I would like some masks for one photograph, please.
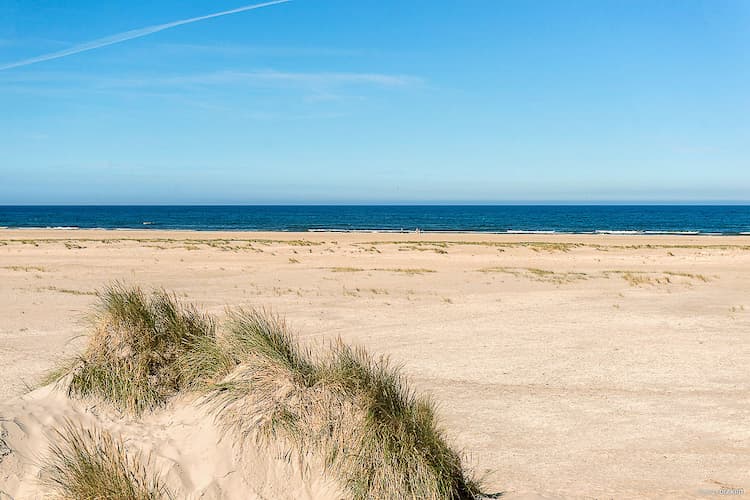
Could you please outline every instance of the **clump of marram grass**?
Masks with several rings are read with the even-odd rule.
[[[382,498],[397,497],[453,499],[474,498],[479,492],[479,485],[464,469],[460,455],[449,446],[439,425],[434,402],[430,398],[418,395],[413,391],[399,369],[390,365],[387,358],[374,359],[363,349],[356,349],[339,342],[334,346],[332,359],[327,371],[326,382],[339,398],[352,400],[358,411],[357,417],[346,433],[350,434],[351,452],[335,457],[334,465],[355,498]],[[330,453],[338,452],[333,448]]]
[[[225,348],[229,349],[239,364],[225,379],[210,390],[207,400],[220,415],[226,426],[238,432],[242,443],[252,437],[269,442],[278,437],[296,441],[299,449],[304,448],[311,428],[319,423],[304,420],[317,414],[311,407],[317,404],[324,405],[323,394],[318,386],[320,370],[312,358],[312,353],[302,348],[280,319],[256,310],[247,311],[239,310],[230,313],[227,325],[229,331],[225,339]]]
[[[464,469],[460,455],[451,449],[438,425],[434,405],[430,399],[418,396],[409,386],[403,375],[384,358],[374,359],[362,349],[354,349],[339,342],[333,345],[328,357],[322,358],[303,348],[280,320],[257,311],[237,311],[230,314],[228,342],[241,365],[210,393],[208,398],[228,429],[237,433],[241,443],[253,438],[262,443],[287,443],[298,455],[317,457],[355,499],[407,498],[434,499],[468,499],[479,495],[479,486]]]
[[[86,349],[73,372],[69,389],[70,394],[80,396],[97,396],[111,403],[119,409],[136,415],[164,404],[168,398],[182,389],[199,385],[210,379],[210,374],[222,372],[224,359],[221,350],[216,347],[215,324],[212,318],[199,312],[195,307],[180,304],[176,297],[164,291],[157,291],[147,294],[139,288],[130,288],[116,283],[100,294],[100,302],[93,319],[93,330]]]
[[[355,499],[469,499],[480,495],[478,484],[464,467],[460,455],[450,447],[439,425],[434,402],[413,392],[400,370],[383,357],[375,359],[362,349],[354,349],[337,340],[325,354],[302,346],[280,318],[259,310],[231,310],[222,335],[217,335],[214,320],[162,290],[146,294],[140,289],[114,285],[101,293],[88,346],[70,375],[69,394],[98,397],[135,416],[161,405],[179,392],[200,390],[222,425],[237,438],[240,448],[252,440],[255,444],[286,447],[287,453],[314,460]],[[85,449],[81,433],[64,442],[70,449]]]
[[[173,497],[158,475],[148,471],[148,461],[143,461],[139,455],[128,453],[123,442],[105,431],[85,429],[68,422],[62,429],[56,431],[57,436],[50,447],[50,456],[43,465],[41,479],[42,483],[54,491],[59,498],[87,500],[104,499],[133,500],[156,500]]]

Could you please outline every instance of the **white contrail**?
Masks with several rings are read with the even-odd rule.
[[[39,56],[3,65],[0,65],[0,71],[60,58],[141,37],[182,25],[188,24],[208,19],[242,12],[288,2],[292,0],[276,0],[247,6],[211,14],[133,30],[113,35],[77,45],[68,49]]]

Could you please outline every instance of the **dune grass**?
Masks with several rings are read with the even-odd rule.
[[[440,426],[433,400],[415,393],[400,370],[383,357],[375,359],[364,350],[351,347],[338,340],[317,351],[302,346],[280,318],[261,310],[230,310],[221,335],[217,334],[214,320],[163,291],[145,293],[141,289],[114,285],[101,293],[87,349],[71,372],[70,395],[98,397],[135,416],[160,406],[179,392],[199,390],[227,433],[231,433],[241,447],[248,443],[285,447],[287,455],[314,458],[355,499],[405,498],[422,499],[469,499],[479,494],[479,485],[465,469],[459,454],[450,447]],[[80,433],[71,438],[76,450],[82,447]]]
[[[355,498],[387,498],[395,496],[403,498],[474,498],[479,492],[479,484],[465,472],[460,455],[450,447],[439,425],[434,402],[429,398],[415,394],[398,367],[391,366],[387,358],[374,358],[361,348],[356,349],[337,341],[324,378],[336,398],[354,402],[354,421],[342,426],[342,440],[348,439],[349,453],[339,455],[336,447],[328,449],[330,461]]]
[[[184,388],[196,386],[204,382],[206,370],[220,370],[216,365],[222,362],[222,356],[207,358],[204,351],[215,346],[215,324],[212,318],[201,313],[194,307],[181,305],[174,296],[160,290],[148,294],[139,289],[115,284],[100,294],[100,302],[93,319],[93,330],[86,349],[73,372],[69,390],[72,395],[101,397],[122,411],[137,415],[164,404],[168,398]]]
[[[213,389],[208,397],[229,431],[236,432],[242,441],[253,439],[262,443],[285,442],[296,454],[317,456],[355,499],[407,498],[432,499],[453,499],[474,498],[479,492],[479,486],[464,469],[460,455],[451,448],[438,424],[434,402],[416,394],[398,368],[391,365],[386,358],[375,359],[362,349],[353,348],[338,341],[331,345],[326,356],[317,355],[301,346],[281,320],[258,311],[236,311],[231,314],[228,326],[231,343],[241,362],[228,378]]]
[[[148,463],[143,461],[139,455],[128,453],[122,441],[103,431],[82,428],[69,422],[59,431],[50,448],[50,456],[42,468],[41,482],[55,492],[59,498],[83,500],[107,499],[130,500],[154,500],[173,498],[162,482],[159,476],[148,471]]]

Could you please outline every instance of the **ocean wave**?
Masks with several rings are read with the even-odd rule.
[[[558,234],[558,231],[552,230],[508,230],[504,232],[506,234]]]
[[[696,235],[703,234],[699,231],[673,231],[665,230],[661,231],[647,230],[642,232],[646,234],[650,234],[671,235]]]
[[[601,234],[622,235],[633,235],[644,234],[644,231],[632,230],[595,230],[594,233],[597,234]]]
[[[411,233],[416,232],[415,230],[401,229],[351,229],[329,228],[309,228],[305,231],[310,232],[322,232],[345,233]],[[419,230],[422,232],[439,232],[437,231],[429,231]]]
[[[3,227],[6,229],[10,228],[12,229],[35,230],[76,230],[81,229],[77,226],[25,226],[22,225],[18,226]]]

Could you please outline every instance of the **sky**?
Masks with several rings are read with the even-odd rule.
[[[0,0],[0,204],[140,204],[473,203],[750,202],[750,3],[746,0],[296,0],[163,28],[166,24],[252,5],[252,0],[139,0],[98,2],[78,0]]]

